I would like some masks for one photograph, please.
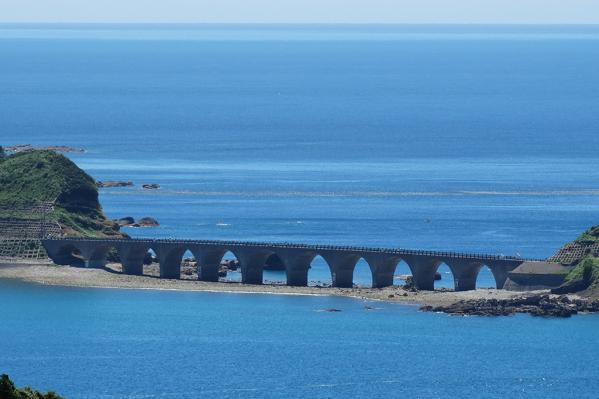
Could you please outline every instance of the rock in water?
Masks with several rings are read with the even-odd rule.
[[[137,223],[140,227],[154,227],[159,226],[159,224],[157,220],[153,218],[149,217],[146,217],[139,219]]]
[[[113,187],[128,187],[133,186],[133,182],[129,181],[99,181],[95,184],[100,188]]]
[[[160,187],[160,185],[158,184],[152,183],[154,184],[143,184],[142,187],[144,189],[159,189]]]
[[[117,222],[119,226],[127,226],[132,225],[136,222],[135,221],[133,217],[124,217],[119,219],[115,222]]]

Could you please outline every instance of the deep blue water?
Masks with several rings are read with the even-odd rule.
[[[134,180],[135,188],[101,189],[101,202],[110,218],[154,216],[162,225],[157,229],[127,230],[132,236],[272,240],[484,252],[528,257],[548,257],[563,243],[599,221],[599,26],[312,26],[135,25],[0,25],[0,144],[68,145],[87,149],[85,154],[69,156],[98,180]],[[564,360],[565,353],[592,356],[565,338],[579,335],[587,341],[594,316],[565,321],[539,321],[524,316],[500,320],[456,319],[421,314],[399,306],[383,305],[383,311],[363,314],[359,303],[341,299],[35,289],[28,310],[13,300],[7,311],[23,315],[9,338],[27,337],[34,330],[22,324],[50,305],[42,297],[58,295],[60,303],[54,311],[62,315],[77,314],[74,330],[63,330],[44,317],[53,334],[36,334],[39,347],[68,353],[59,368],[28,355],[27,346],[14,344],[15,356],[22,359],[16,381],[55,381],[57,373],[65,373],[65,393],[97,392],[97,383],[104,380],[105,389],[134,394],[152,385],[161,393],[255,386],[253,376],[285,397],[289,385],[304,387],[303,396],[346,397],[348,392],[392,394],[423,386],[417,379],[424,374],[429,382],[423,397],[469,395],[481,391],[500,395],[563,396],[570,377],[582,372],[576,364],[548,373],[545,364]],[[205,338],[190,336],[190,345],[176,346],[164,330],[153,336],[152,327],[198,334],[198,317],[221,317],[211,328],[221,337],[230,334],[204,357]],[[173,302],[164,321],[151,305],[121,314],[121,303]],[[316,259],[310,272],[311,281],[331,281],[323,260]],[[355,310],[338,315],[313,313],[329,301]],[[123,367],[120,387],[109,387],[110,367]],[[368,268],[362,261],[355,271],[355,282],[369,284]],[[133,340],[138,326],[150,329],[143,346]],[[479,276],[479,286],[493,286],[493,276],[484,268]],[[278,328],[272,340],[263,343],[261,329]],[[336,379],[357,384],[310,388]],[[142,191],[141,183],[160,183],[160,191]],[[446,268],[439,286],[452,286],[452,277]],[[266,273],[266,280],[284,280],[283,273]],[[257,392],[227,391],[229,396],[259,395]],[[108,315],[132,320],[128,329]],[[80,344],[68,347],[71,337],[82,334]],[[370,329],[366,318],[374,318],[379,327]],[[106,313],[91,321],[97,306]],[[125,365],[139,360],[140,370]],[[88,359],[88,350],[104,357]],[[145,361],[151,355],[159,371]],[[297,364],[307,364],[298,378]],[[68,378],[63,366],[79,377]],[[248,331],[231,338],[230,331]],[[217,357],[216,347],[229,354]],[[396,274],[408,272],[401,264]],[[218,304],[213,311],[204,302]]]
[[[16,383],[57,390],[70,398],[188,398],[207,397],[230,398],[387,398],[391,397],[430,398],[450,397],[521,398],[594,398],[599,387],[599,374],[593,365],[599,353],[598,316],[580,316],[567,320],[534,318],[529,316],[493,318],[465,317],[421,313],[411,307],[343,298],[141,291],[44,287],[0,282],[0,301],[4,304],[0,326],[0,367],[15,377]],[[343,310],[337,314],[318,311],[333,307]],[[365,303],[377,310],[365,310]]]

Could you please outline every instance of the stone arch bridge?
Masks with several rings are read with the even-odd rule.
[[[347,246],[222,241],[158,239],[111,239],[63,238],[41,240],[49,256],[56,264],[72,264],[74,251],[80,254],[87,267],[105,267],[109,251],[117,249],[124,274],[141,275],[143,271],[143,259],[151,248],[159,260],[160,278],[180,279],[180,269],[183,256],[189,250],[197,260],[199,281],[218,281],[218,270],[222,259],[226,252],[231,251],[239,260],[243,284],[262,284],[264,265],[269,257],[276,254],[285,266],[287,286],[306,286],[308,282],[308,270],[313,259],[320,255],[330,267],[333,287],[352,287],[354,269],[359,259],[364,259],[370,268],[373,287],[379,288],[393,285],[393,275],[399,262],[403,260],[410,268],[416,288],[423,290],[433,290],[435,272],[442,263],[446,264],[453,274],[456,291],[475,290],[477,276],[482,266],[487,266],[493,274],[498,289],[503,288],[509,272],[525,262],[523,258],[464,253]]]

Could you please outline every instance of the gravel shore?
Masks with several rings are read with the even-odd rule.
[[[350,288],[316,287],[291,287],[278,283],[266,283],[262,285],[248,285],[235,282],[204,282],[196,280],[194,274],[183,275],[181,280],[157,278],[157,266],[145,267],[143,276],[133,276],[120,274],[120,265],[109,265],[104,269],[90,269],[42,264],[0,264],[0,279],[14,279],[39,284],[65,286],[132,289],[147,289],[247,293],[294,295],[333,295],[418,305],[447,306],[459,301],[478,299],[511,299],[522,295],[523,293],[492,289],[478,289],[474,291],[457,292],[449,291],[421,291],[415,292],[396,286],[379,289],[358,287]]]

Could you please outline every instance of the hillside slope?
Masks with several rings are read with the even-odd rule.
[[[70,160],[61,154],[46,150],[16,153],[0,160],[0,207],[15,209],[44,202],[52,202],[55,208],[49,218],[57,221],[61,226],[63,234],[74,236],[122,236],[116,225],[105,217],[98,199],[98,191],[94,180]],[[0,215],[6,217],[29,218],[31,215],[13,213],[7,216],[4,210],[5,215]]]

